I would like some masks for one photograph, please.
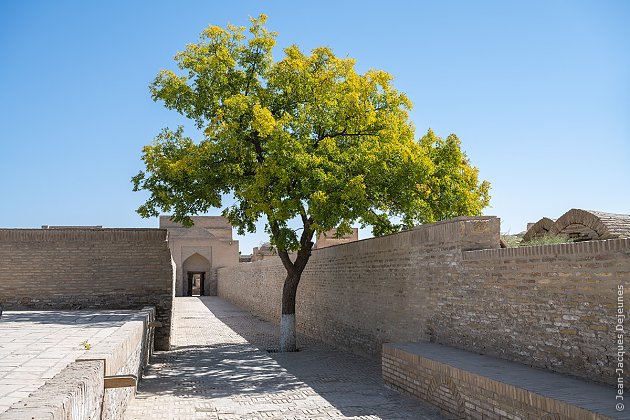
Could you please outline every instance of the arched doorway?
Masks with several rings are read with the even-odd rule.
[[[204,257],[197,253],[195,253],[186,259],[182,265],[184,281],[184,286],[183,295],[185,296],[206,295],[211,268],[210,262]]]

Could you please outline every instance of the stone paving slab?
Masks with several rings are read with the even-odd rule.
[[[126,419],[279,419],[442,419],[435,408],[386,388],[382,380],[379,361],[346,353],[304,337],[297,339],[301,351],[293,353],[266,352],[278,345],[278,327],[216,297],[175,297],[172,338],[174,347],[173,351],[156,353],[140,384],[136,398],[127,408]]]
[[[134,320],[137,315],[134,311],[82,311],[5,311],[0,319],[0,413],[6,411],[14,404],[23,400],[70,364],[80,357],[87,356],[112,339],[113,335],[127,322]],[[86,350],[81,344],[85,339],[91,346],[91,350]]]

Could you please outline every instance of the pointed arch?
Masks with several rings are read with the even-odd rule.
[[[182,265],[184,272],[191,271],[199,272],[203,272],[210,271],[211,265],[209,261],[204,257],[198,253],[194,253],[185,260]]]
[[[209,294],[209,283],[211,271],[211,262],[199,253],[194,253],[185,260],[182,265],[183,277],[184,277],[183,292],[184,296],[205,295]]]

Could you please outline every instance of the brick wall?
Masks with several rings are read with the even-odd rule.
[[[462,218],[421,227],[397,234],[314,250],[298,287],[296,323],[301,332],[361,354],[374,355],[379,353],[384,341],[411,341],[426,340],[432,332],[428,330],[448,277],[456,274],[461,256],[461,249],[481,249],[499,246],[499,219],[490,217]],[[280,300],[285,271],[277,256],[255,263],[244,263],[232,268],[218,269],[218,295],[267,319],[278,322],[280,315]]]
[[[603,385],[585,384],[578,380],[578,386],[572,381],[567,385],[567,377],[553,378],[553,385],[546,382],[554,374],[523,368],[535,372],[519,372],[523,376],[522,384],[514,384],[516,375],[510,366],[502,366],[494,370],[505,369],[506,376],[497,378],[487,372],[480,373],[474,372],[481,366],[493,366],[493,361],[471,362],[472,369],[464,369],[426,357],[407,350],[405,345],[386,344],[383,348],[382,359],[383,379],[388,386],[400,392],[406,393],[435,405],[447,418],[491,420],[516,419],[589,420],[609,420],[616,417],[612,404],[602,406],[601,402],[607,400],[612,390]],[[593,390],[597,398],[579,396],[574,393],[586,393]],[[572,391],[565,391],[564,395],[558,391],[564,387]],[[461,361],[470,356],[461,354]],[[542,372],[542,378],[535,374]],[[508,365],[514,363],[502,362]],[[593,399],[598,403],[593,405]]]
[[[463,252],[463,276],[439,307],[443,316],[436,320],[436,329],[447,333],[437,336],[438,342],[557,371],[616,384],[615,368],[617,359],[615,326],[617,320],[618,286],[622,285],[630,292],[630,239],[612,239],[578,243],[467,252]],[[625,306],[626,315],[630,306],[630,293]],[[625,365],[630,366],[627,355]]]
[[[296,322],[300,332],[360,354],[379,355],[383,342],[432,341],[613,384],[616,355],[614,328],[618,284],[630,285],[630,240],[615,240],[515,249],[498,249],[500,224],[497,218],[477,218],[463,218],[422,226],[408,232],[315,250],[303,275],[298,291]],[[278,322],[284,270],[278,258],[221,269],[218,273],[218,294],[222,297],[267,319]]]
[[[26,398],[13,406],[8,410],[0,414],[0,420],[38,419],[55,420],[79,419],[100,420],[103,403],[104,390],[103,386],[104,366],[103,361],[83,361],[81,362],[73,362],[53,378]]]
[[[167,245],[165,230],[151,229],[0,229],[0,304],[6,309],[94,309],[99,308],[122,309],[137,309],[148,305],[156,307],[156,320],[163,324],[155,332],[155,347],[159,349],[169,348],[171,315],[173,295],[173,278],[170,252]]]

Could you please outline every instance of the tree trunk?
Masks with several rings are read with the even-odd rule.
[[[305,210],[302,214],[304,228],[300,240],[300,246],[295,261],[291,261],[287,249],[279,249],[278,254],[287,272],[287,276],[283,286],[281,311],[280,336],[280,352],[290,352],[297,351],[296,338],[296,330],[295,313],[297,289],[303,272],[311,255],[311,251],[313,246],[312,238],[315,231],[310,229],[313,223],[312,219],[307,218]],[[269,223],[273,235],[276,239],[280,236],[281,232],[278,222],[270,218]]]
[[[283,286],[282,303],[280,330],[280,352],[292,352],[297,351],[296,341],[295,314],[295,307],[297,288],[301,277],[301,273],[293,273],[287,275]]]

